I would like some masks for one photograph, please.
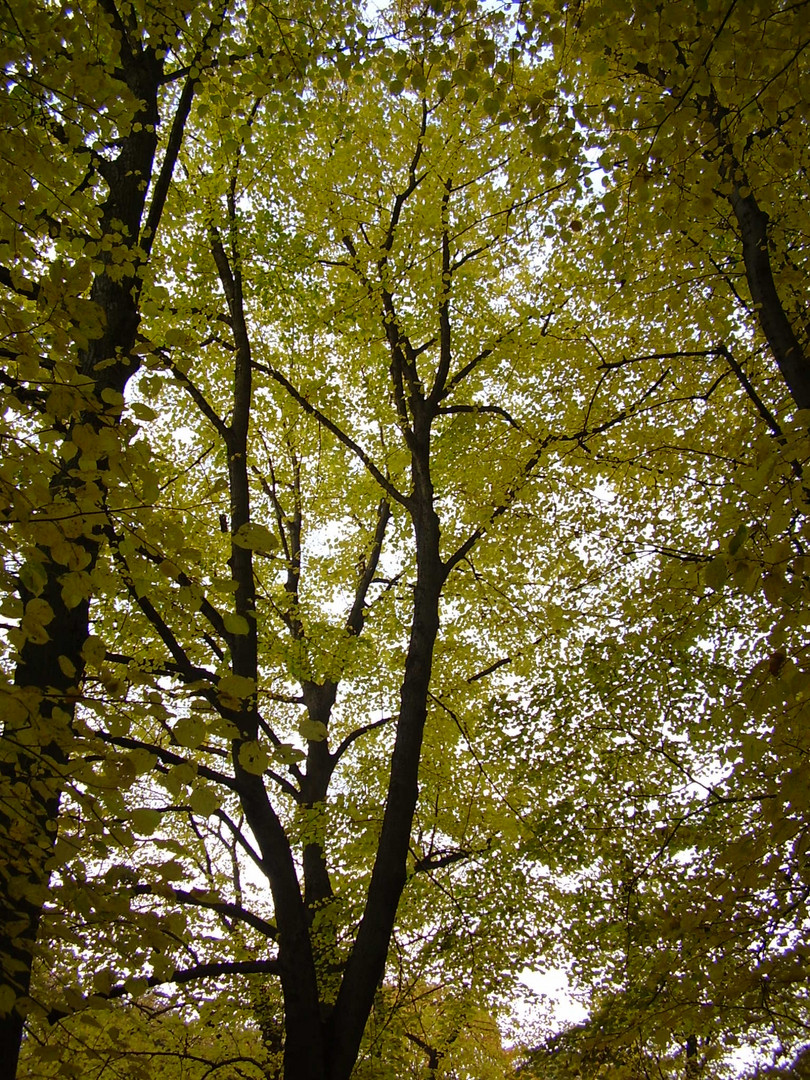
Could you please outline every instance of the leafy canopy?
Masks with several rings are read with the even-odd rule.
[[[807,853],[805,557],[808,390],[804,204],[806,75],[800,9],[770,4],[571,5],[390,7],[374,17],[350,10],[117,6],[107,0],[75,10],[9,6],[2,117],[4,201],[1,248],[4,567],[2,890],[4,1039],[18,1048],[23,1014],[29,1025],[19,1075],[85,1075],[99,1063],[123,1076],[158,1067],[183,1076],[449,1076],[732,1075],[741,1068],[787,1067],[805,1046]],[[567,970],[590,1019],[555,1035],[520,976],[524,970]]]

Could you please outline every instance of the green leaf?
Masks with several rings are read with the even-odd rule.
[[[189,803],[193,811],[200,816],[207,817],[215,813],[220,805],[220,800],[216,792],[211,787],[195,787],[189,798]]]
[[[283,743],[273,747],[273,756],[282,763],[289,765],[297,763],[305,758],[306,754],[301,748],[289,743]]]
[[[161,824],[162,814],[160,810],[149,808],[139,808],[131,811],[129,820],[134,831],[140,835],[151,836]]]
[[[45,628],[54,620],[54,613],[52,608],[44,599],[35,598],[28,601],[25,607],[25,612],[21,620],[21,628],[28,640],[36,644],[43,644],[50,640],[50,635]]]
[[[253,696],[256,692],[256,684],[255,680],[241,676],[235,675],[222,676],[217,685],[218,693],[222,696],[238,700],[244,700]]]
[[[311,742],[319,742],[324,741],[327,737],[327,727],[320,721],[315,721],[305,716],[298,724],[298,730],[302,737]]]
[[[250,628],[247,619],[240,615],[233,613],[226,613],[223,617],[223,623],[227,632],[238,636],[248,634]]]
[[[742,524],[738,528],[730,540],[728,546],[728,551],[731,556],[736,556],[745,543],[749,536],[750,532],[748,525]]]
[[[784,579],[778,574],[773,573],[764,575],[762,583],[763,591],[768,603],[774,606],[780,606],[785,596],[786,589]]]
[[[270,756],[265,748],[258,741],[247,741],[240,746],[238,754],[238,760],[241,767],[247,772],[254,775],[262,775],[268,768],[270,761]]]
[[[46,570],[40,561],[27,561],[22,566],[19,572],[21,581],[29,592],[37,596],[41,593],[48,579]]]
[[[64,575],[60,578],[62,601],[68,609],[73,609],[92,595],[93,585],[90,575],[82,571],[78,571]]]
[[[240,527],[232,537],[232,542],[238,547],[255,550],[261,553],[267,553],[279,548],[279,543],[276,537],[267,527],[255,522],[248,522]]]
[[[706,585],[715,591],[719,591],[724,585],[728,576],[728,564],[725,556],[717,555],[704,567],[703,576]]]
[[[174,726],[173,731],[174,736],[180,745],[189,748],[196,748],[204,742],[206,733],[206,726],[204,721],[199,715],[192,715],[180,718]]]
[[[104,641],[96,636],[92,635],[87,638],[82,647],[81,652],[83,658],[88,666],[98,669],[103,663],[106,657],[107,650]]]
[[[17,997],[12,987],[3,983],[0,987],[0,1016],[5,1016],[10,1014],[14,1007]]]
[[[157,419],[158,413],[153,409],[144,403],[135,401],[130,406],[131,411],[136,418],[147,422],[151,422]]]
[[[122,408],[124,404],[124,398],[121,393],[109,387],[104,387],[101,392],[101,397],[104,402],[117,408]]]

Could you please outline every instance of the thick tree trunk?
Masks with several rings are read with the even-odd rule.
[[[414,527],[417,549],[417,571],[411,632],[400,696],[400,708],[383,823],[363,917],[344,974],[329,1031],[329,1080],[350,1080],[377,988],[383,976],[398,906],[406,881],[406,867],[412,824],[418,797],[418,779],[435,643],[439,628],[439,602],[446,574],[439,551],[439,522],[432,505],[432,493],[415,494]]]
[[[259,717],[255,706],[244,709],[239,720],[240,734],[232,743],[232,758],[242,809],[259,846],[272,897],[278,931],[278,966],[284,1005],[283,1077],[299,1080],[325,1080],[326,1076],[317,979],[308,918],[289,841],[283,826],[270,801],[262,778],[245,770],[240,761],[241,747],[259,738]],[[227,447],[232,535],[251,522],[248,446],[252,400],[252,361],[236,239],[236,208],[232,194],[228,204],[233,247],[227,252],[216,229],[210,230],[211,249],[228,305],[235,350],[232,421],[223,432]],[[236,586],[234,597],[235,613],[244,619],[248,632],[229,635],[232,673],[258,683],[258,642],[256,618],[256,597],[252,550],[232,541],[229,561],[232,580]]]
[[[14,680],[23,693],[6,715],[0,745],[0,913],[0,955],[3,961],[2,985],[10,988],[18,999],[28,997],[34,951],[49,876],[48,865],[56,838],[59,804],[63,781],[61,773],[69,758],[71,736],[70,725],[76,680],[66,676],[59,664],[59,657],[75,653],[75,643],[87,639],[88,605],[85,601],[71,610],[64,607],[57,575],[65,569],[50,563],[48,580],[41,596],[53,609],[54,618],[48,627],[50,639],[42,645],[24,644]],[[15,1076],[23,1029],[23,1016],[15,1009],[0,1018],[0,1059],[9,1078]],[[23,600],[32,598],[24,591]]]
[[[72,751],[74,708],[84,671],[83,647],[89,635],[89,599],[69,608],[62,598],[62,577],[67,569],[42,549],[45,584],[38,598],[50,606],[46,640],[28,637],[22,645],[14,679],[20,693],[4,720],[0,751],[0,860],[3,868],[0,877],[0,999],[23,998],[29,993],[36,941],[49,881],[49,865],[57,835],[59,806]],[[162,167],[153,185],[146,229],[143,221],[157,147],[159,117],[158,100],[164,66],[154,46],[137,43],[121,25],[113,81],[120,79],[141,104],[114,160],[96,162],[109,190],[101,208],[100,231],[119,234],[128,256],[111,270],[98,273],[89,294],[104,315],[103,333],[77,354],[77,370],[88,398],[88,409],[70,422],[67,432],[80,425],[98,432],[118,423],[101,394],[107,388],[122,394],[138,363],[132,352],[139,321],[139,297],[143,279],[141,272],[159,223],[197,80],[188,79],[177,105]],[[23,1015],[16,1008],[0,1017],[0,1056],[3,1077],[15,1077],[23,1032]],[[50,487],[53,500],[74,505],[76,520],[81,520],[83,509],[77,495],[79,486],[72,474],[78,461],[61,459]],[[70,542],[83,553],[86,573],[93,573],[101,540],[94,525],[86,525]],[[35,598],[21,584],[19,593],[24,603]],[[128,261],[136,270],[120,276],[120,266]],[[106,4],[115,22],[119,16],[113,4]],[[111,266],[118,251],[106,255]],[[95,482],[103,492],[103,476]]]
[[[745,270],[751,296],[761,328],[784,380],[798,409],[810,409],[810,363],[794,331],[777,291],[771,264],[768,234],[768,216],[759,206],[751,190],[744,194],[739,184],[734,182],[729,199],[740,229]]]

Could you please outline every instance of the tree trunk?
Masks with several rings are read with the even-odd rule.
[[[19,695],[5,718],[0,743],[0,863],[3,867],[0,879],[0,999],[4,1005],[29,994],[37,934],[48,889],[49,863],[57,837],[59,806],[73,747],[73,715],[85,667],[82,651],[89,634],[89,598],[70,608],[63,599],[61,579],[67,570],[44,547],[40,551],[46,578],[38,599],[47,603],[53,615],[46,624],[47,640],[29,636],[22,644],[15,674]],[[157,45],[143,45],[121,23],[109,91],[114,96],[116,79],[140,102],[116,159],[96,161],[109,191],[101,206],[100,229],[103,235],[119,234],[118,249],[105,254],[108,267],[95,276],[89,297],[101,310],[104,319],[102,335],[77,352],[76,369],[81,390],[88,396],[86,410],[66,423],[66,434],[81,426],[96,432],[117,425],[119,415],[102,396],[104,389],[122,393],[139,364],[132,351],[139,322],[139,302],[143,269],[159,223],[197,80],[189,78],[177,102],[163,162],[157,177],[153,177],[159,121],[158,97],[162,83],[163,60],[158,58]],[[24,1023],[22,1012],[13,1009],[0,1017],[0,1055],[4,1077],[15,1077]],[[60,458],[49,491],[54,501],[72,505],[78,521],[88,508],[82,506],[75,460]],[[96,525],[86,523],[80,535],[69,540],[83,555],[85,573],[92,574],[99,552],[100,534]],[[19,594],[25,604],[36,597],[20,583]],[[120,23],[117,9],[108,1],[101,5]],[[152,198],[146,223],[143,218],[151,182]],[[104,493],[103,460],[97,487]],[[122,264],[134,266],[133,272],[120,274]],[[123,246],[127,257],[113,265]]]
[[[797,407],[801,409],[810,409],[810,363],[796,335],[778,294],[772,271],[768,235],[768,216],[759,206],[752,192],[743,195],[740,185],[735,180],[729,199],[740,229],[745,270],[751,296],[761,328],[788,389]]]
[[[417,482],[414,498],[413,522],[417,549],[417,576],[410,638],[400,696],[400,709],[383,823],[363,917],[346,967],[330,1026],[329,1080],[350,1080],[376,991],[382,979],[399,902],[406,882],[406,867],[412,824],[418,797],[418,780],[434,649],[439,628],[439,603],[446,572],[439,550],[439,521],[432,504],[432,493]],[[429,487],[429,472],[426,467],[424,476]]]

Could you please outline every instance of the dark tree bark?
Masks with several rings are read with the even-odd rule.
[[[4,961],[0,985],[23,999],[29,994],[36,940],[48,887],[49,863],[57,835],[60,798],[71,754],[73,715],[84,671],[82,649],[89,635],[89,600],[68,608],[62,597],[60,580],[66,569],[42,549],[45,583],[40,595],[53,612],[45,643],[27,639],[21,649],[14,679],[25,705],[4,720],[0,752],[0,867],[0,957]],[[89,295],[103,315],[103,332],[77,353],[77,372],[87,379],[88,407],[65,429],[68,436],[74,426],[86,426],[97,432],[117,424],[117,414],[101,397],[106,388],[122,393],[139,364],[132,351],[139,322],[139,300],[143,270],[158,227],[197,81],[189,77],[176,103],[162,164],[155,171],[163,65],[155,44],[142,45],[136,28],[124,23],[112,0],[101,3],[117,32],[118,49],[110,68],[110,93],[117,81],[141,103],[129,131],[121,135],[119,155],[113,160],[97,160],[96,167],[108,187],[99,218],[102,234],[121,233],[116,252],[106,253],[107,268],[96,274]],[[0,1017],[0,1058],[6,1078],[16,1075],[24,1021],[18,1010]],[[75,463],[61,459],[51,485],[52,499],[69,504],[76,501]],[[102,536],[92,527],[71,542],[83,550],[88,573],[94,570]],[[112,259],[124,245],[134,272],[119,276]],[[21,582],[19,592],[24,603],[34,598]]]
[[[734,182],[729,200],[740,229],[743,257],[747,281],[760,326],[787,387],[797,407],[801,409],[810,409],[810,363],[794,331],[777,291],[772,269],[768,231],[769,220],[767,213],[760,208],[754,195],[750,190],[744,195],[739,184]]]
[[[239,715],[239,734],[231,746],[234,775],[245,816],[258,844],[272,897],[278,931],[278,969],[284,1004],[283,1076],[306,1080],[324,1080],[326,1063],[320,1017],[319,993],[308,917],[288,836],[269,798],[263,778],[246,771],[240,760],[241,747],[259,738],[259,716],[254,701]],[[216,229],[210,232],[211,249],[228,306],[234,344],[233,409],[231,423],[221,431],[227,445],[232,536],[251,521],[248,445],[252,399],[252,365],[249,332],[245,315],[243,289],[237,240],[236,205],[232,186],[228,202],[231,250],[227,251]],[[236,586],[234,597],[235,613],[245,619],[247,633],[228,636],[233,674],[258,682],[258,645],[253,557],[251,549],[232,542],[230,560],[231,577]]]
[[[400,697],[400,709],[383,823],[363,917],[347,964],[332,1019],[329,1080],[349,1080],[378,985],[382,979],[399,901],[406,882],[406,863],[412,823],[418,796],[418,778],[433,654],[439,627],[439,601],[446,572],[439,554],[439,523],[431,502],[419,508],[413,519],[417,546],[417,574],[410,639]]]

